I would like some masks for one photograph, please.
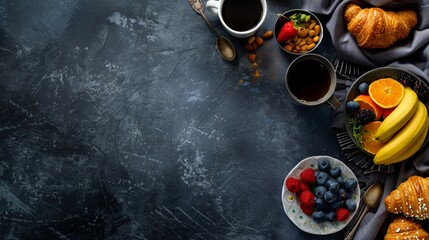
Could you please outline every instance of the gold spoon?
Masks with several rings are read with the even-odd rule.
[[[381,198],[383,194],[383,187],[381,183],[377,182],[370,186],[367,190],[364,195],[364,199],[365,207],[363,211],[359,216],[359,217],[354,226],[347,235],[346,234],[345,240],[352,240],[355,234],[360,223],[367,212],[370,208],[375,208],[379,205]]]
[[[189,2],[194,10],[195,11],[202,16],[210,28],[216,35],[217,36],[216,43],[217,49],[223,59],[227,61],[233,61],[235,58],[236,52],[235,54],[235,49],[232,43],[226,38],[222,36],[220,36],[213,26],[210,23],[204,13],[204,7],[202,4],[201,0],[189,0]]]

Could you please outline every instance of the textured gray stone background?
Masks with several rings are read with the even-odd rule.
[[[328,155],[339,157],[340,151],[334,132],[328,128],[333,111],[326,105],[306,109],[295,105],[287,94],[283,80],[288,65],[295,57],[282,53],[273,38],[257,51],[257,68],[248,62],[243,40],[229,37],[214,16],[206,13],[217,30],[231,39],[237,49],[237,59],[231,63],[222,60],[215,49],[215,38],[201,17],[194,12],[187,1],[76,0],[0,1],[0,239],[302,239],[315,237],[301,231],[290,222],[283,210],[280,196],[284,177],[299,160],[314,155]],[[268,17],[259,33],[273,29],[276,13],[299,7],[300,1],[269,1]],[[333,49],[327,34],[322,45],[316,52],[332,59]],[[319,238],[334,239],[335,235]]]

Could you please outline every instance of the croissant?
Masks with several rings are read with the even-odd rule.
[[[410,176],[407,180],[403,182],[384,199],[384,203],[386,207],[387,211],[395,214],[402,213],[407,217],[413,217],[420,220],[427,219],[429,218],[429,178],[425,178],[418,176]]]
[[[405,10],[396,12],[390,11],[386,11],[380,8],[376,7],[367,8],[363,9],[359,6],[353,3],[349,3],[345,8],[344,17],[347,24],[347,28],[350,33],[356,40],[359,46],[363,48],[372,49],[388,48],[398,41],[407,37],[415,25],[417,25],[417,15],[415,11],[411,10]]]
[[[408,218],[401,216],[397,216],[394,220],[388,227],[386,235],[384,236],[384,240],[399,240],[414,239],[418,240],[429,239],[429,234],[423,229],[421,224],[417,221],[413,219]]]

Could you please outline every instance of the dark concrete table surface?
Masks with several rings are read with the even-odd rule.
[[[0,239],[311,239],[339,239],[344,233],[325,236],[316,236],[302,232],[285,215],[281,201],[281,191],[284,177],[301,160],[312,155],[327,155],[340,158],[340,149],[334,131],[329,128],[333,110],[326,104],[310,108],[303,108],[293,103],[284,86],[284,75],[289,64],[295,57],[281,52],[273,38],[257,50],[257,67],[248,62],[243,39],[234,39],[225,32],[212,14],[206,14],[217,30],[231,39],[237,49],[237,59],[232,62],[223,61],[215,50],[215,38],[201,17],[194,12],[187,1],[76,0],[0,1]],[[300,1],[268,1],[268,15],[258,34],[273,29],[276,13],[300,7]],[[315,52],[333,60],[335,53],[327,32],[321,46]]]

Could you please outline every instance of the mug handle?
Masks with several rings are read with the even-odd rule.
[[[335,95],[332,95],[327,101],[328,104],[335,110],[339,108],[341,104],[337,98],[336,99]]]
[[[207,1],[206,5],[206,9],[212,13],[216,15],[218,15],[219,8],[220,6],[220,2],[217,0],[210,0],[208,1]]]

